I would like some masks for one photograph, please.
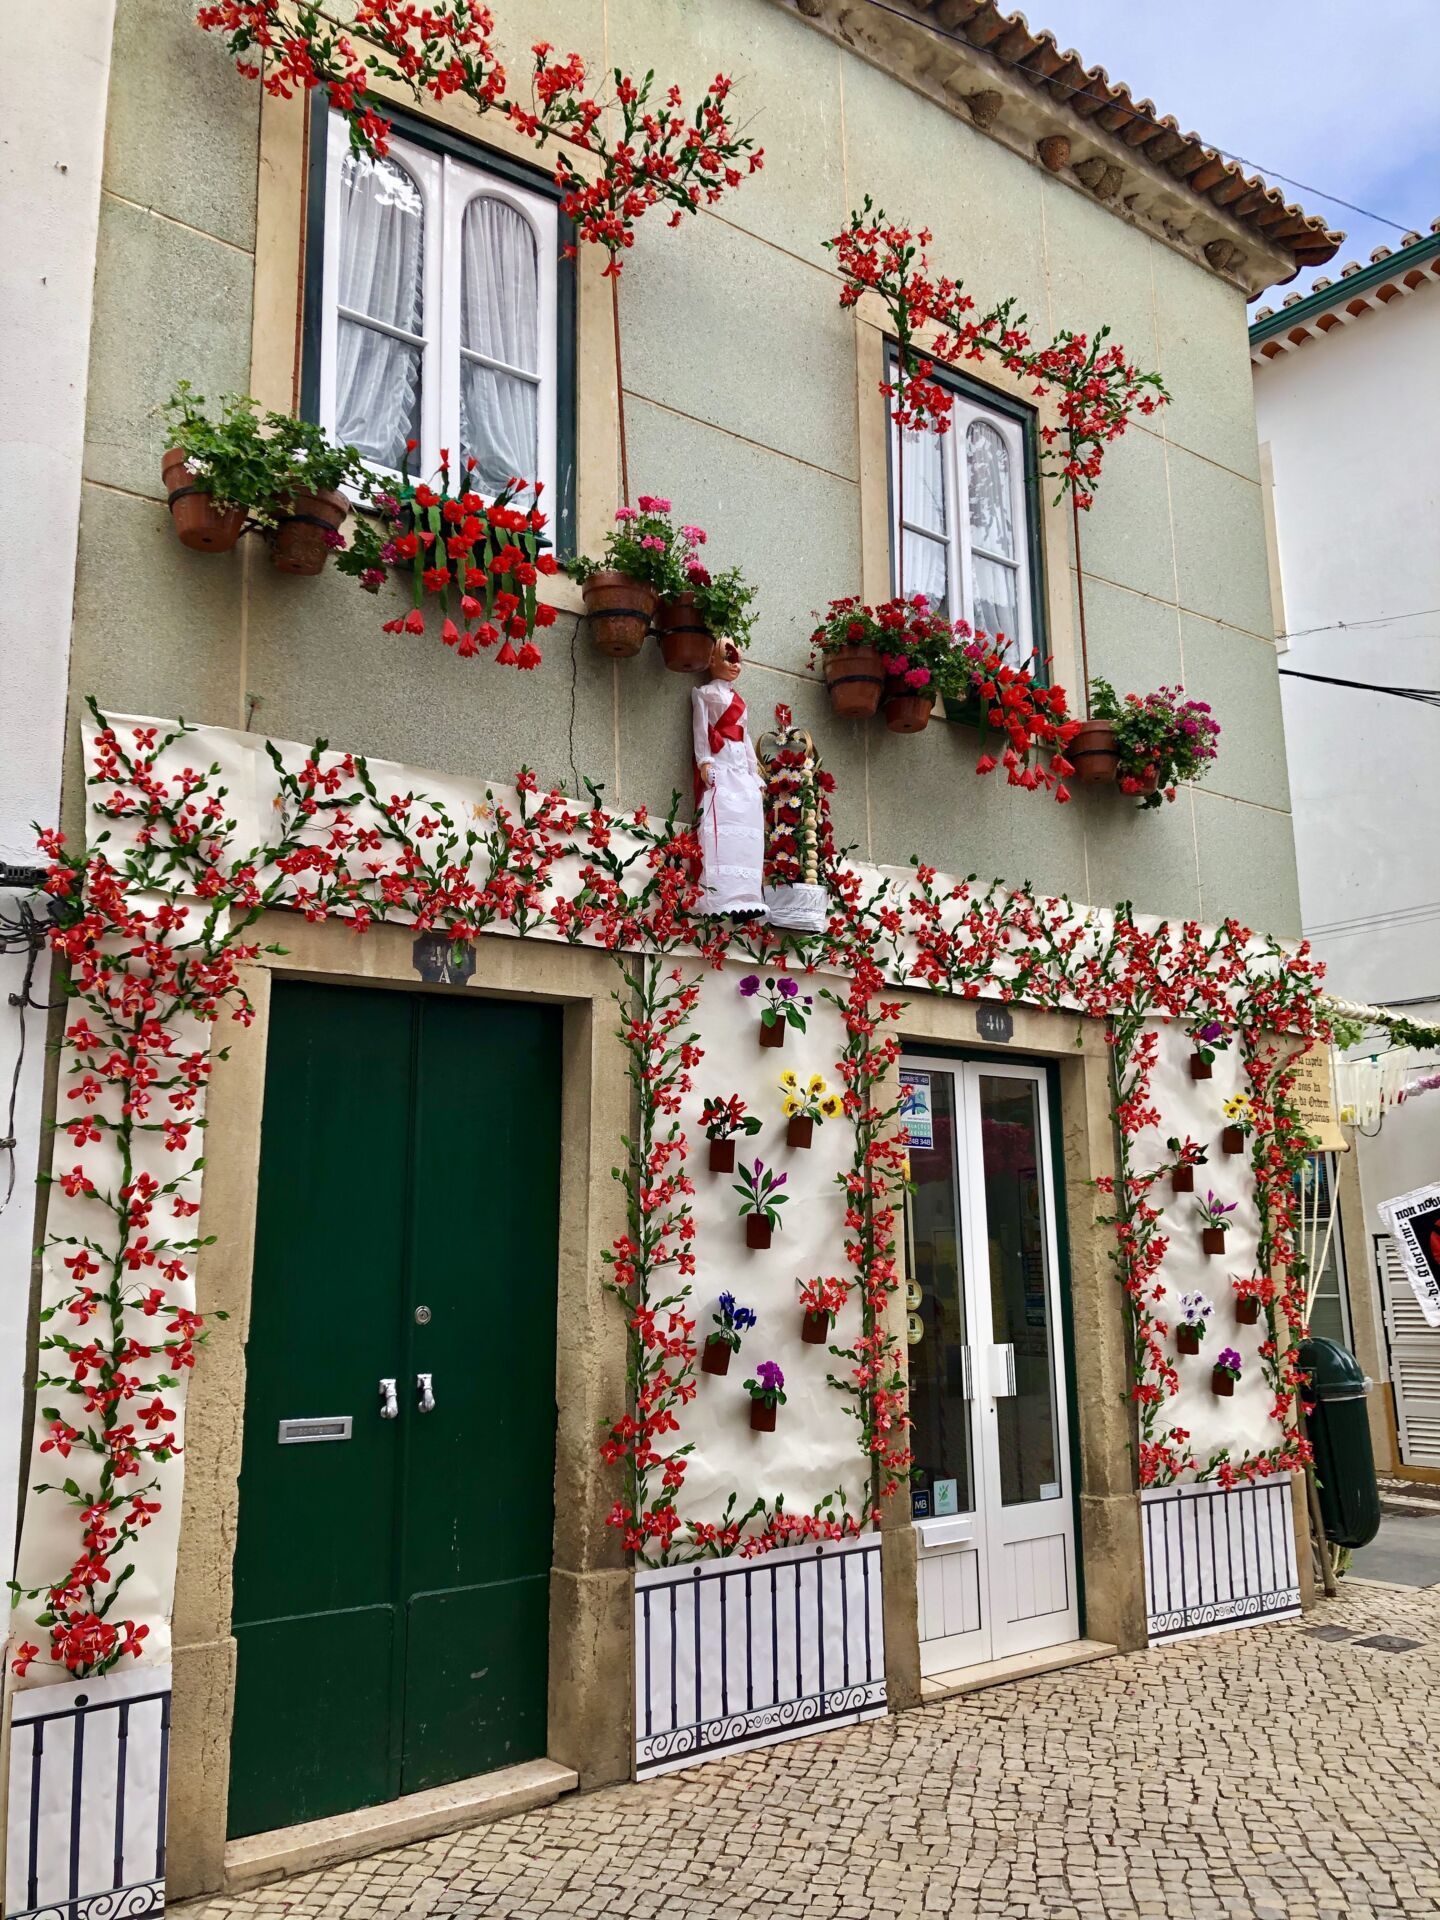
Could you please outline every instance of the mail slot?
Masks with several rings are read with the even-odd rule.
[[[347,1416],[281,1419],[278,1426],[278,1444],[299,1444],[349,1440],[352,1436],[352,1416]]]

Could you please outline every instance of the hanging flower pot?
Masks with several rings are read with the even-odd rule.
[[[695,592],[686,591],[674,595],[661,602],[655,615],[655,630],[665,664],[670,670],[685,673],[697,673],[708,669],[714,652],[714,637],[697,612]]]
[[[322,572],[331,549],[327,534],[337,533],[349,513],[349,503],[342,493],[326,489],[313,492],[297,489],[285,501],[276,503],[277,522],[271,545],[271,561],[278,570],[295,575],[314,576]]]
[[[768,1249],[772,1242],[772,1224],[763,1214],[753,1212],[746,1215],[746,1246],[754,1251]]]
[[[812,1309],[804,1311],[801,1338],[805,1344],[823,1345],[827,1343],[829,1332],[829,1314],[823,1309]]]
[[[1171,1175],[1172,1190],[1175,1194],[1192,1193],[1194,1189],[1195,1168],[1190,1165],[1173,1167]]]
[[[1261,1301],[1256,1295],[1245,1295],[1236,1297],[1235,1316],[1237,1324],[1250,1326],[1259,1324],[1261,1312]]]
[[[709,1171],[717,1173],[727,1173],[734,1171],[735,1161],[735,1141],[731,1139],[718,1139],[709,1141]]]
[[[1201,1235],[1203,1252],[1210,1257],[1223,1256],[1226,1250],[1226,1230],[1222,1228],[1207,1228],[1202,1229]]]
[[[1228,1155],[1238,1155],[1244,1151],[1245,1137],[1243,1128],[1239,1126],[1226,1126],[1222,1129],[1221,1140],[1222,1151]]]
[[[789,1119],[787,1125],[787,1144],[793,1149],[808,1149],[812,1146],[814,1127],[814,1118],[807,1114],[796,1114]]]
[[[194,550],[215,553],[229,552],[234,549],[245,527],[247,513],[243,506],[218,509],[210,495],[195,483],[186,465],[186,455],[181,448],[171,448],[162,457],[162,476],[174,525],[181,543]]]
[[[1190,1077],[1195,1081],[1202,1081],[1211,1079],[1213,1075],[1213,1062],[1198,1051],[1194,1051],[1189,1058],[1189,1067]]]
[[[776,1428],[778,1407],[759,1398],[752,1398],[750,1410],[750,1427],[755,1432],[774,1432]]]
[[[640,651],[655,613],[657,597],[653,587],[628,575],[608,570],[594,572],[584,583],[582,590],[592,641],[598,651],[611,658],[631,658]]]
[[[917,692],[907,686],[903,679],[886,679],[884,695],[884,718],[888,730],[902,734],[917,733],[928,725],[933,705],[933,695]]]
[[[1235,1376],[1217,1365],[1212,1372],[1212,1392],[1217,1397],[1233,1397],[1235,1384]]]
[[[768,1048],[779,1048],[784,1046],[786,1027],[784,1020],[778,1020],[768,1025],[762,1020],[759,1031],[760,1046]]]
[[[1196,1325],[1183,1323],[1176,1328],[1176,1345],[1180,1353],[1190,1355],[1198,1355],[1201,1347],[1201,1329]]]
[[[824,673],[832,709],[838,718],[868,718],[876,712],[884,689],[885,679],[880,652],[867,644],[838,648],[824,655]]]
[[[713,1334],[708,1338],[702,1351],[701,1370],[706,1374],[723,1376],[728,1373],[732,1350],[728,1341],[721,1334]]]
[[[1073,764],[1080,781],[1087,784],[1114,784],[1118,778],[1119,748],[1114,726],[1109,720],[1091,720],[1082,724],[1066,749],[1066,756]]]

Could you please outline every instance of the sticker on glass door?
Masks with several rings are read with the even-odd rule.
[[[919,1090],[904,1097],[922,1123],[909,1125],[912,1197],[907,1210],[914,1521],[919,1535],[918,1578],[922,1673],[937,1673],[1062,1643],[1078,1635],[1063,1341],[1053,1205],[1054,1181],[1043,1068],[906,1059],[901,1085]]]

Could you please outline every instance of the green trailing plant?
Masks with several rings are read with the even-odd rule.
[[[1177,782],[1201,780],[1216,757],[1221,728],[1207,702],[1183,698],[1183,687],[1162,687],[1143,696],[1134,693],[1120,697],[1109,681],[1097,676],[1091,680],[1091,716],[1113,726],[1118,750],[1118,781],[1122,791],[1138,797],[1142,808],[1157,808],[1165,798],[1174,798]]]
[[[332,443],[319,427],[290,415],[260,410],[258,402],[248,395],[221,395],[216,416],[188,380],[180,380],[169,399],[158,408],[172,446],[180,448],[195,486],[209,495],[216,508],[241,508],[258,525],[273,526],[284,514],[285,505],[297,488],[314,492],[349,487],[365,496],[369,480],[363,457],[354,446]]]
[[[750,610],[758,590],[745,581],[738,568],[732,567],[713,577],[698,561],[692,561],[685,571],[683,586],[676,590],[692,592],[697,613],[702,623],[718,639],[730,639],[742,648],[748,646],[756,617]]]

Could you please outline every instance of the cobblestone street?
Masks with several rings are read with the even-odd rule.
[[[651,1783],[562,1800],[553,1807],[236,1896],[173,1908],[187,1920],[283,1920],[300,1915],[389,1920],[389,1916],[666,1916],[742,1920],[794,1914],[817,1920],[974,1913],[1018,1920],[1240,1916],[1280,1920],[1440,1915],[1440,1592],[1353,1585],[1298,1623],[1204,1638],[963,1697],[833,1734],[771,1748]],[[1420,1641],[1401,1652],[1356,1644],[1376,1632]],[[1349,1629],[1351,1638],[1319,1638],[1313,1629]]]

